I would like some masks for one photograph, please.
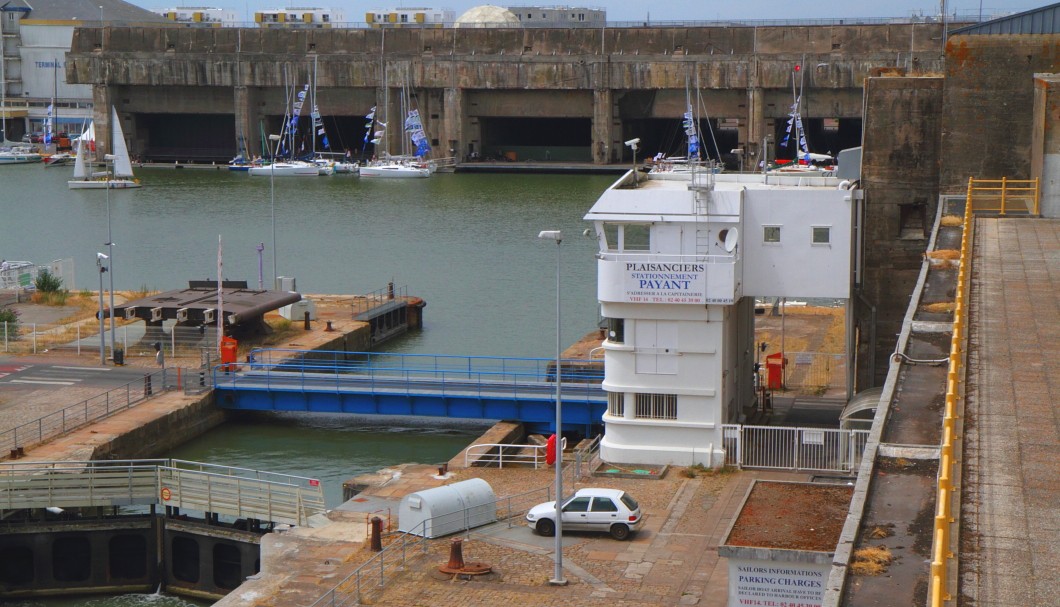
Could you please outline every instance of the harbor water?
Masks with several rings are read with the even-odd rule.
[[[266,245],[260,261],[266,287],[271,283],[274,224],[277,275],[295,277],[298,291],[308,294],[362,294],[393,283],[426,300],[425,328],[386,344],[382,349],[395,352],[552,358],[555,354],[557,253],[560,262],[562,343],[570,344],[597,326],[595,239],[583,237],[584,215],[614,176],[440,174],[417,180],[371,180],[349,176],[277,178],[273,189],[269,179],[221,170],[139,169],[143,189],[109,192],[110,228],[114,242],[114,286],[119,291],[179,289],[190,280],[216,279],[220,236],[224,279],[259,284],[259,243]],[[442,420],[392,419],[294,414],[281,417],[250,417],[206,434],[164,456],[304,475],[322,480],[329,508],[340,502],[342,480],[403,462],[436,463],[446,461],[483,431],[481,424]],[[76,269],[71,290],[97,290],[96,252],[105,252],[108,235],[108,192],[68,189],[69,168],[22,165],[0,169],[0,257],[42,263],[72,257]],[[16,604],[26,607],[192,607],[190,603],[157,594],[79,600],[39,600]],[[540,230],[564,230],[563,244],[537,239]]]

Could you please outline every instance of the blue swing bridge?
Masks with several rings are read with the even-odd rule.
[[[255,349],[244,363],[220,365],[213,368],[213,384],[218,406],[230,410],[439,417],[485,420],[515,420],[523,422],[529,433],[554,433],[557,394],[556,359],[275,349]],[[603,361],[571,360],[561,360],[559,392],[563,430],[591,435],[602,430],[602,416],[607,407],[607,395],[603,389]]]

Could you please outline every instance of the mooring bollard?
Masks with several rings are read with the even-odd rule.
[[[375,552],[381,552],[382,550],[381,540],[382,526],[382,519],[375,515],[371,520],[371,550]]]
[[[450,556],[447,568],[454,570],[458,570],[463,569],[465,565],[462,554],[462,548],[463,538],[453,538],[451,545]]]

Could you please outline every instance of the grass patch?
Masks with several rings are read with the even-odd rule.
[[[960,258],[960,251],[953,249],[940,249],[926,253],[926,257],[933,260],[955,260]]]
[[[882,574],[893,561],[893,556],[887,547],[883,546],[876,546],[858,549],[854,553],[850,568],[852,573],[856,575],[876,576]]]
[[[700,476],[714,477],[726,475],[736,472],[737,468],[730,466],[724,466],[717,468],[710,468],[698,463],[687,467],[682,470],[681,474],[687,478],[696,478]]]
[[[936,302],[938,303],[927,304],[923,307],[925,311],[936,313],[952,313],[955,309],[955,302]]]
[[[31,300],[34,304],[52,306],[65,306],[70,295],[68,291],[64,290],[56,291],[35,291],[31,296]]]

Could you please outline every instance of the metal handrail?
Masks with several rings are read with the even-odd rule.
[[[973,203],[973,191],[976,180],[969,178],[963,221],[951,346],[948,360],[942,438],[937,486],[937,495],[930,563],[929,600],[931,607],[940,607],[956,594],[949,587],[949,571],[956,568],[956,551],[952,549],[952,532],[960,517],[960,494],[954,478],[960,471],[962,453],[954,447],[958,434],[959,402],[963,400],[961,378],[965,372],[965,348],[969,318],[971,248],[973,236],[973,218],[975,210]]]
[[[147,373],[142,379],[138,379],[76,404],[7,430],[0,433],[0,458],[8,457],[10,453],[36,445],[78,429],[132,407],[143,402],[158,393],[170,389],[167,380],[172,374],[172,369],[163,369],[158,371]]]
[[[139,504],[144,505],[171,506],[244,518],[252,518],[306,526],[309,517],[325,510],[322,488],[315,479],[248,469],[228,467],[184,460],[154,459],[74,462],[0,462],[0,510],[52,507],[86,507]]]
[[[997,211],[1001,217],[1011,213],[1027,214],[1036,216],[1040,214],[1040,179],[1018,180],[1010,179],[1004,177],[1000,179],[981,179],[969,178],[967,194],[967,206],[973,213],[977,211]],[[986,206],[982,204],[984,197],[992,201],[997,200],[997,206]],[[1013,199],[1023,201],[1021,206],[1012,206]],[[984,196],[980,196],[977,201],[976,193],[991,193]]]

